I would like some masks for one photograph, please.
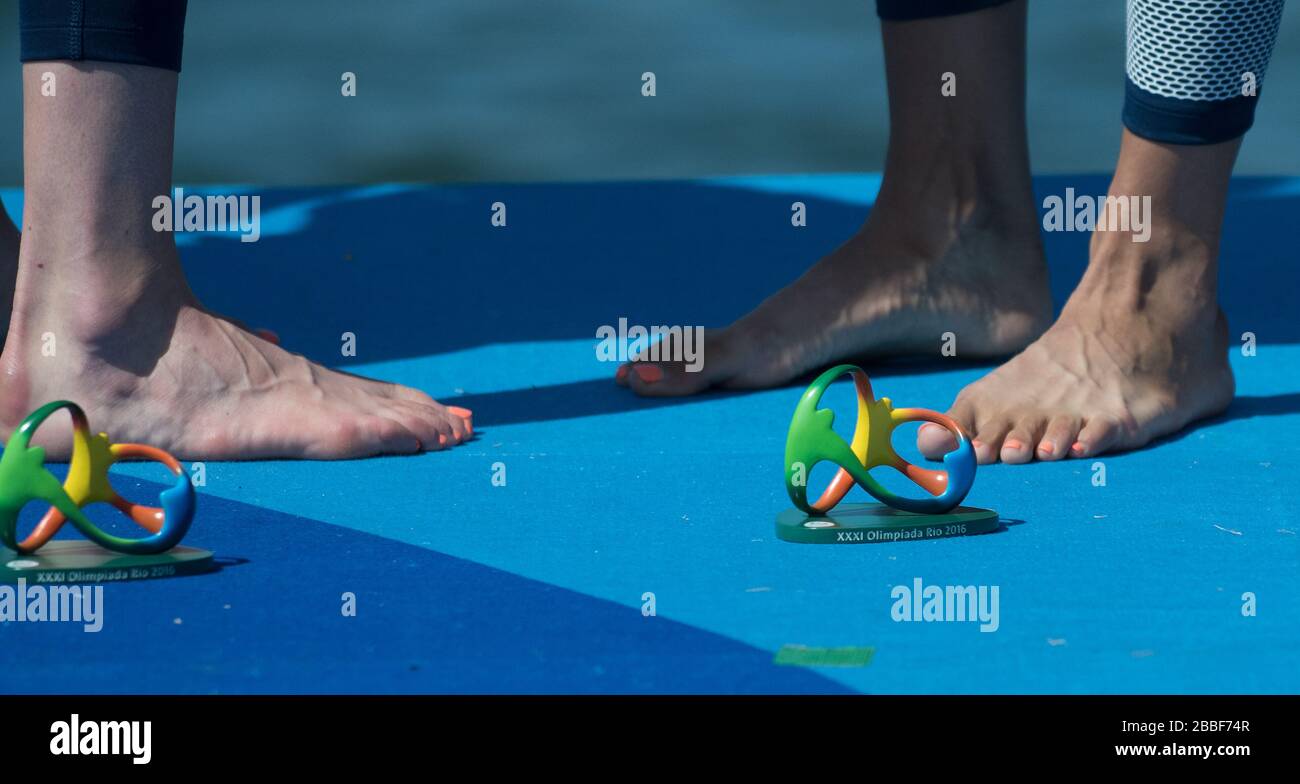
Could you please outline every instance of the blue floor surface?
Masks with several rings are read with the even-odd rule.
[[[215,550],[227,565],[215,575],[107,586],[104,630],[91,635],[70,624],[4,623],[0,639],[13,661],[0,671],[2,692],[629,692],[1218,693],[1299,691],[1300,603],[1300,319],[1294,317],[1299,268],[1291,229],[1300,205],[1300,179],[1238,179],[1233,184],[1222,257],[1222,297],[1233,335],[1256,334],[1257,355],[1231,354],[1239,392],[1227,414],[1139,452],[1104,457],[1107,484],[1094,487],[1091,461],[981,468],[968,503],[995,508],[1010,524],[986,536],[848,547],[793,545],[774,539],[773,516],[788,505],[781,479],[784,438],[799,387],[678,399],[641,400],[611,383],[614,366],[595,360],[596,328],[609,323],[725,325],[852,233],[870,207],[878,177],[845,175],[572,185],[390,186],[262,191],[262,239],[254,244],[219,235],[181,235],[182,255],[196,293],[213,309],[277,330],[285,345],[333,366],[412,385],[474,411],[478,438],[449,452],[361,461],[210,463],[190,544]],[[999,586],[999,629],[985,634],[972,623],[907,623],[891,620],[892,586],[924,584]],[[877,392],[903,404],[942,409],[989,365],[883,363],[869,366]],[[1087,233],[1045,234],[1058,309],[1086,264]],[[875,648],[867,666],[803,668],[773,663],[783,645]],[[1039,177],[1038,193],[1105,193],[1103,177]],[[808,228],[790,227],[790,203],[807,204]],[[491,204],[507,204],[507,228],[490,226]],[[339,357],[343,332],[356,335],[357,357]],[[339,612],[346,591],[356,595],[356,617]],[[1240,612],[1245,592],[1256,595],[1257,615]],[[491,483],[496,463],[506,466],[506,486]],[[641,612],[645,593],[655,595],[656,616]],[[158,478],[152,471],[128,465],[123,475]],[[21,195],[2,193],[13,215]],[[158,487],[141,478],[137,495]]]

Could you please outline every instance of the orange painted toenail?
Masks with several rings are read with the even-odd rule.
[[[663,370],[658,365],[652,364],[637,364],[633,366],[638,376],[643,383],[655,383],[663,379]]]
[[[972,446],[978,448],[983,446],[983,444],[980,440],[976,439],[972,439],[971,442]]]
[[[455,415],[463,419],[468,418],[472,416],[472,411],[463,407],[455,406],[448,406],[448,410]]]
[[[1016,439],[1007,439],[1004,443],[1004,448],[1013,450],[1014,451],[1018,451],[1024,448],[1024,446],[1022,442]]]
[[[1072,453],[1079,456],[1083,455],[1086,451],[1086,446],[1081,442],[1075,442],[1071,448]]]
[[[1044,454],[1051,455],[1055,453],[1055,445],[1049,441],[1044,441],[1039,445],[1038,450]]]
[[[447,443],[447,437],[443,434],[439,434],[438,438],[439,440],[439,445],[445,447]]]
[[[616,372],[616,381],[623,382],[626,378],[628,373],[629,367],[628,365],[621,365]]]

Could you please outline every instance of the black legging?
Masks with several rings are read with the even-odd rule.
[[[20,0],[21,61],[25,62],[51,60],[90,60],[150,66],[180,72],[184,23],[187,6],[186,0]]]

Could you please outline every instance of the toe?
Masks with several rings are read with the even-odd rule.
[[[432,435],[422,441],[424,451],[438,451],[450,448],[461,441],[452,430],[449,419],[438,419],[432,429]]]
[[[985,465],[997,462],[999,452],[996,447],[976,437],[971,439],[978,465]]]
[[[674,396],[694,394],[707,388],[710,384],[704,372],[689,372],[684,363],[662,362],[637,362],[632,364],[630,370],[626,375],[627,385],[637,394],[645,396]]]
[[[465,420],[449,411],[444,418],[456,443],[462,442],[471,436],[466,426]]]
[[[927,423],[918,430],[917,445],[924,457],[931,460],[939,460],[957,447],[956,439],[945,427],[932,423]],[[967,397],[966,390],[962,390],[947,413],[949,417],[957,422],[973,440],[974,424],[977,421],[974,408]]]
[[[1114,417],[1103,415],[1089,419],[1080,431],[1076,441],[1071,448],[1071,455],[1078,458],[1085,458],[1100,455],[1115,446],[1121,434],[1122,430],[1119,420]]]
[[[1071,446],[1076,442],[1080,426],[1080,421],[1078,417],[1070,415],[1057,415],[1050,420],[1042,438],[1037,445],[1036,454],[1039,460],[1046,461],[1060,460],[1069,454]]]
[[[461,420],[465,431],[467,435],[472,436],[474,431],[473,428],[473,412],[469,409],[458,406],[448,405],[447,410],[453,415]]]
[[[1010,464],[1021,464],[1029,462],[1034,456],[1035,446],[1040,440],[1045,429],[1046,423],[1046,418],[1040,415],[1031,415],[1016,423],[1007,434],[1003,440],[999,454],[1001,461]]]
[[[631,363],[624,363],[618,367],[615,377],[616,384],[623,386],[628,386],[628,377],[631,367]]]
[[[463,407],[442,405],[424,393],[412,388],[393,385],[394,396],[377,399],[377,403],[386,415],[396,419],[418,436],[426,449],[440,445],[444,446],[457,444],[473,436],[472,411]]]
[[[982,465],[997,463],[1003,441],[1010,428],[1008,423],[997,421],[991,421],[979,424],[972,434],[972,443],[978,463]]]
[[[428,449],[430,445],[438,443],[440,435],[447,433],[446,420],[450,418],[444,411],[438,408],[424,406],[407,401],[391,400],[383,407],[385,415],[397,421],[417,436],[423,448]]]
[[[917,447],[923,456],[931,460],[938,460],[957,447],[956,439],[945,427],[932,423],[925,423],[919,430],[917,436]]]
[[[1031,442],[1013,431],[1005,438],[999,451],[999,459],[1003,462],[1009,464],[1021,464],[1029,462],[1032,456],[1032,452],[1029,445]]]
[[[632,364],[626,377],[628,386],[639,394],[644,395],[664,394],[663,390],[665,373],[662,366],[657,363],[640,362]]]

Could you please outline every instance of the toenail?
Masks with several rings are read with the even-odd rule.
[[[1007,439],[1004,443],[1004,449],[1009,449],[1013,451],[1018,451],[1022,450],[1024,446],[1022,442],[1016,439]]]
[[[455,415],[463,419],[468,418],[472,416],[472,411],[463,407],[455,406],[448,406],[448,410]]]
[[[1055,454],[1055,446],[1053,442],[1049,441],[1043,441],[1038,448],[1039,452],[1049,455]]]
[[[440,433],[438,436],[439,441],[439,445],[445,447],[447,443],[447,438],[445,434]]]
[[[971,442],[972,446],[978,448],[984,445],[979,439],[972,439]]]
[[[925,423],[920,427],[920,432],[924,433],[928,430],[942,429],[937,425],[933,423]]]
[[[621,365],[616,372],[616,381],[621,382],[625,380],[628,374],[629,366],[627,365]]]
[[[1082,456],[1086,451],[1086,445],[1082,442],[1076,442],[1071,446],[1071,451],[1077,456]]]
[[[636,364],[634,367],[635,371],[642,382],[647,383],[654,383],[663,379],[663,371],[658,365],[652,364]]]

